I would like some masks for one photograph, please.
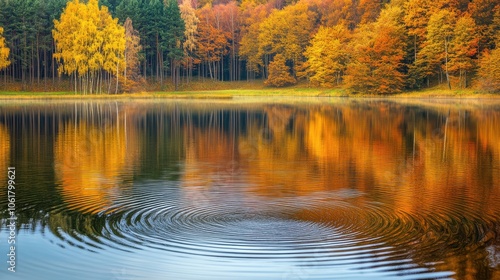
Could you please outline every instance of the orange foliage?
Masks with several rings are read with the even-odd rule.
[[[207,62],[212,62],[220,60],[220,57],[227,52],[226,46],[229,35],[227,32],[222,29],[220,18],[218,14],[208,6],[206,6],[196,12],[199,19],[198,28],[198,39],[197,52],[202,61]]]
[[[351,53],[352,58],[350,62],[347,66],[347,74],[345,77],[346,87],[355,92],[375,94],[385,94],[398,92],[402,90],[404,83],[404,74],[401,69],[403,64],[404,50],[404,37],[402,19],[402,10],[394,6],[384,10],[378,20],[374,23],[362,26],[354,36]]]
[[[186,128],[186,173],[183,179],[185,186],[222,186],[244,181],[249,193],[272,197],[280,197],[288,194],[301,195],[313,195],[318,192],[352,189],[369,195],[357,203],[366,203],[369,197],[383,195],[378,200],[391,206],[394,215],[447,215],[454,209],[457,196],[467,196],[461,207],[477,208],[475,203],[481,203],[482,207],[478,210],[486,217],[494,217],[500,210],[497,199],[500,195],[500,181],[494,179],[500,177],[500,133],[495,128],[500,121],[500,113],[492,111],[477,111],[469,117],[463,110],[453,109],[444,112],[430,111],[441,122],[427,121],[423,118],[413,121],[414,115],[405,112],[405,106],[377,102],[373,104],[340,104],[333,106],[316,106],[305,111],[280,105],[264,107],[265,123],[251,122],[244,134],[235,133],[231,128],[225,133],[217,125],[209,129]],[[477,191],[489,185],[487,194]],[[491,154],[494,158],[488,161],[484,154]],[[474,125],[476,129],[463,129]]]
[[[297,83],[290,73],[289,67],[286,64],[285,58],[281,54],[277,54],[272,61],[269,66],[269,74],[268,78],[264,83],[269,86],[280,87],[291,85]]]
[[[479,76],[479,82],[481,87],[485,90],[492,92],[500,92],[500,46],[490,52],[485,52],[482,58],[480,63]]]

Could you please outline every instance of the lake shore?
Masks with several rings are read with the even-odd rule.
[[[83,94],[63,91],[59,92],[39,92],[17,91],[0,91],[0,100],[39,99],[135,99],[229,99],[236,97],[331,97],[360,98],[385,98],[390,99],[427,98],[457,98],[461,99],[465,98],[496,99],[500,98],[500,94],[493,94],[473,89],[463,89],[449,90],[438,87],[417,91],[404,92],[388,95],[357,94],[349,93],[342,89],[331,89],[307,87],[271,88],[249,88],[240,87],[233,89],[216,89],[194,90],[172,91],[154,91],[134,93],[118,94]]]

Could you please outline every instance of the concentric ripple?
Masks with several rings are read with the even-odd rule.
[[[226,191],[201,187],[182,187],[178,182],[150,182],[109,194],[107,198],[113,205],[98,213],[81,214],[72,224],[82,224],[58,235],[68,244],[96,252],[109,247],[126,252],[134,252],[138,250],[152,250],[172,254],[176,266],[185,266],[181,259],[197,257],[215,262],[242,260],[231,268],[249,269],[248,261],[293,264],[294,269],[306,266],[310,277],[324,279],[332,268],[343,268],[346,276],[364,271],[376,272],[385,277],[428,278],[450,277],[450,272],[435,270],[436,266],[445,254],[480,246],[488,227],[487,222],[472,214],[466,217],[452,209],[443,208],[440,214],[431,215],[395,211],[387,205],[367,200],[364,193],[344,190],[314,193],[307,196],[293,196],[277,198],[264,198],[247,191],[244,187],[228,186]],[[434,256],[435,262],[428,262],[430,256]],[[261,263],[253,268],[259,272]],[[267,276],[282,270],[278,269]],[[81,201],[84,210],[85,201]]]

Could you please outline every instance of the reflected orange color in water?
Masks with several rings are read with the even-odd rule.
[[[112,204],[112,198],[119,192],[125,178],[133,176],[133,164],[138,160],[139,154],[136,136],[132,126],[125,127],[123,121],[118,122],[105,126],[98,126],[82,121],[77,124],[70,122],[64,124],[60,123],[57,138],[54,149],[54,156],[56,177],[62,187],[62,195],[69,208],[87,213],[97,213],[104,210]]]
[[[0,181],[1,183],[6,185],[7,175],[7,170],[10,160],[10,137],[8,132],[5,126],[0,124]],[[2,193],[5,192],[6,188],[2,188]]]
[[[488,152],[495,158],[490,162],[496,166],[483,166],[494,173],[486,175],[490,178],[498,178],[498,167],[500,151],[500,133],[494,129],[495,117],[482,120],[480,116],[470,116],[477,129],[465,129],[464,119],[454,112],[441,123],[419,121],[415,123],[398,108],[375,107],[368,110],[348,106],[338,107],[326,106],[312,109],[308,112],[292,112],[289,108],[275,107],[265,108],[267,123],[254,123],[248,127],[245,135],[230,136],[233,132],[224,132],[218,128],[185,127],[186,169],[185,179],[189,180],[190,176],[201,177],[234,167],[240,169],[237,175],[242,176],[265,193],[273,183],[278,182],[284,186],[283,190],[300,190],[305,193],[321,190],[329,190],[349,187],[370,193],[374,186],[381,186],[398,195],[393,202],[406,211],[421,209],[422,205],[411,205],[423,202],[415,188],[425,188],[437,196],[427,196],[427,204],[441,203],[443,197],[455,193],[457,188],[475,189],[481,179],[481,165],[479,152]],[[499,189],[499,180],[491,180],[491,190]],[[293,127],[287,129],[293,118]],[[454,186],[455,191],[450,192],[450,186]],[[472,167],[478,169],[470,173]]]
[[[184,132],[185,160],[185,169],[183,173],[182,180],[185,186],[210,186],[216,180],[218,175],[230,170],[235,166],[231,165],[237,160],[236,156],[238,156],[235,151],[228,136],[217,130],[203,131],[199,128],[189,126],[184,128]],[[207,174],[212,174],[215,176],[204,176]]]
[[[19,171],[19,196],[23,206],[19,219],[21,228],[33,229],[38,222],[62,240],[57,244],[88,248],[106,249],[107,244],[133,251],[151,243],[160,261],[174,247],[180,248],[181,264],[191,265],[192,254],[219,252],[215,263],[241,256],[253,258],[280,256],[295,265],[304,262],[312,274],[322,267],[329,273],[347,262],[353,273],[381,271],[407,278],[450,276],[459,279],[500,279],[500,108],[490,104],[468,102],[427,104],[418,99],[414,104],[387,101],[323,100],[317,103],[273,103],[243,104],[202,102],[128,103],[90,102],[34,107],[27,106],[24,114],[17,108],[7,108],[0,129],[0,172],[0,181],[5,181],[7,164],[15,164]],[[271,246],[269,251],[254,255],[256,240]],[[274,250],[281,240],[286,252]],[[236,267],[235,272],[247,273],[246,267]],[[284,233],[276,239],[266,237],[280,232]],[[0,194],[6,196],[5,187]]]
[[[186,146],[186,163],[185,186],[207,184],[214,174],[231,164],[237,166],[238,171],[227,176],[219,183],[228,185],[239,181],[247,183],[247,193],[271,198],[289,195],[311,195],[317,192],[353,189],[365,195],[350,200],[353,209],[369,209],[375,201],[384,205],[384,214],[394,222],[393,229],[402,231],[403,236],[387,236],[387,243],[398,243],[407,238],[415,241],[409,242],[422,262],[433,256],[445,260],[439,267],[455,271],[460,279],[474,279],[476,263],[487,258],[493,266],[498,266],[500,237],[492,231],[500,227],[492,222],[499,218],[500,176],[500,112],[474,110],[472,114],[465,110],[452,108],[445,112],[430,110],[419,112],[406,112],[404,106],[392,105],[361,107],[341,106],[317,106],[306,111],[294,110],[284,106],[265,107],[266,121],[249,125],[245,135],[238,135],[238,139],[231,138],[232,130],[222,135],[205,128],[188,128],[190,141]],[[373,217],[353,211],[351,219],[343,214],[318,206],[313,216],[306,212],[294,214],[296,218],[323,221],[330,218],[338,223],[355,224],[368,236],[375,233],[361,227],[372,222]],[[478,222],[479,236],[470,236],[466,225],[459,222],[462,218]],[[468,252],[479,245],[489,249]],[[451,252],[464,250],[459,258]],[[450,238],[467,246],[455,245]],[[496,271],[492,279],[500,277]],[[434,246],[434,253],[427,253]],[[235,144],[238,148],[236,152],[232,148]],[[430,113],[434,117],[424,117]]]

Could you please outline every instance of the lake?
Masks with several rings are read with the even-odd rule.
[[[406,279],[500,279],[500,102],[491,100],[444,100],[420,99],[404,100],[324,98],[238,98],[231,100],[42,101],[5,101],[0,103],[0,230],[1,279]],[[15,273],[9,271],[10,238],[13,234],[15,242]],[[15,168],[14,188],[8,193],[9,167]],[[9,229],[11,215],[16,218],[15,229]],[[15,198],[14,205],[8,205],[10,196]]]

